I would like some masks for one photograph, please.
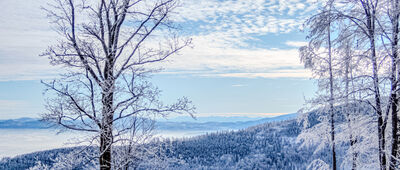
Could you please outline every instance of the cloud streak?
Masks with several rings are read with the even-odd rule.
[[[180,55],[172,57],[172,61],[162,66],[166,68],[165,74],[171,73],[186,74],[197,76],[248,77],[276,78],[281,77],[309,77],[309,75],[303,68],[299,61],[297,49],[303,42],[294,40],[286,43],[284,47],[278,46],[274,49],[255,48],[253,43],[271,41],[258,37],[272,34],[276,35],[287,34],[297,31],[302,26],[303,20],[311,11],[315,10],[317,1],[313,0],[256,0],[252,1],[242,0],[227,0],[223,1],[217,0],[205,0],[201,1],[185,0],[172,19],[184,25],[192,25],[194,29],[189,34],[194,40],[194,49],[186,48]],[[17,80],[30,80],[54,77],[59,69],[51,66],[46,58],[37,56],[55,41],[56,34],[52,31],[44,12],[39,8],[48,1],[42,0],[33,1],[19,0],[1,0],[0,5],[0,15],[5,16],[0,18],[0,34],[2,38],[0,42],[0,81]]]
[[[6,119],[10,118],[21,117],[18,115],[22,115],[27,116],[36,117],[39,112],[40,114],[43,110],[42,106],[38,106],[26,101],[22,100],[4,100],[0,99],[0,118],[2,119]],[[26,108],[30,108],[29,109],[27,112]]]
[[[311,74],[306,70],[300,62],[298,48],[286,49],[268,49],[252,48],[248,49],[244,48],[236,48],[228,45],[224,45],[226,42],[220,40],[217,35],[211,35],[207,36],[194,36],[195,47],[192,49],[185,49],[181,54],[172,58],[170,63],[163,63],[167,73],[174,74],[172,73],[190,74],[204,76],[232,77],[265,78],[291,77],[292,78],[297,77],[302,78],[311,76]]]

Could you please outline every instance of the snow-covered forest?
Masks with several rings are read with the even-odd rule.
[[[316,154],[308,148],[301,148],[296,139],[301,130],[295,119],[285,121],[268,123],[237,131],[226,131],[189,138],[179,139],[166,139],[153,141],[148,144],[139,146],[142,148],[149,148],[153,147],[157,148],[156,155],[150,154],[143,154],[144,150],[139,149],[135,161],[130,168],[145,169],[306,169],[313,159],[320,159],[329,162],[329,148],[324,148],[324,152]],[[43,169],[47,168],[54,169],[73,169],[73,167],[83,167],[89,169],[95,169],[99,167],[98,162],[90,160],[90,157],[85,157],[85,151],[94,152],[99,151],[94,148],[66,148],[34,153],[3,160],[0,164],[0,169],[13,169],[22,168]],[[72,157],[76,158],[72,162],[67,160]],[[313,120],[313,124],[318,123]]]
[[[53,66],[63,68],[58,77],[43,80],[46,112],[40,115],[43,122],[61,131],[76,131],[85,136],[76,141],[79,147],[61,148],[0,159],[0,169],[162,169],[369,169],[400,169],[399,137],[400,67],[399,44],[400,0],[330,0],[316,1],[317,8],[305,16],[301,30],[307,34],[306,43],[298,49],[298,61],[312,73],[312,79],[317,82],[318,89],[313,98],[307,98],[303,107],[298,110],[297,118],[265,123],[239,130],[223,131],[187,138],[164,138],[156,136],[157,118],[166,118],[172,114],[196,117],[196,104],[183,93],[173,103],[165,103],[158,88],[151,80],[152,75],[160,72],[165,64],[184,50],[193,47],[192,37],[185,31],[187,25],[180,25],[176,18],[182,3],[177,0],[54,0],[42,8],[57,35],[58,40],[40,55],[47,58]],[[174,124],[163,123],[173,128]],[[192,127],[186,124],[178,127]]]
[[[398,125],[399,79],[400,71],[398,55],[399,23],[399,1],[380,1],[376,0],[356,1],[331,1],[325,3],[318,13],[309,18],[306,23],[309,33],[309,45],[300,48],[300,57],[306,68],[312,69],[313,77],[318,80],[319,91],[314,99],[309,100],[308,105],[301,110],[306,118],[310,110],[317,109],[323,115],[320,124],[311,127],[307,126],[307,119],[303,120],[305,129],[299,136],[305,146],[316,145],[315,153],[326,145],[330,146],[331,162],[325,165],[333,169],[341,168],[350,169],[398,169]],[[338,148],[342,145],[349,145],[348,149],[343,152]],[[314,160],[316,164],[327,163],[320,160]],[[341,164],[338,159],[345,159]]]

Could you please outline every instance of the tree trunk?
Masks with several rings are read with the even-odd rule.
[[[102,113],[102,123],[100,139],[100,170],[110,170],[112,166],[111,164],[112,160],[112,155],[113,133],[113,120],[114,112],[113,107],[114,97],[113,99],[115,80],[114,82],[113,67],[113,56],[108,56],[105,64],[104,71],[104,79],[102,99],[103,108]]]
[[[103,94],[103,117],[101,130],[100,139],[100,169],[103,170],[111,170],[112,153],[113,133],[112,135],[113,123],[113,112],[112,108],[113,98],[113,94],[114,93],[110,92],[107,94]]]
[[[330,16],[329,16],[328,35],[328,45],[329,67],[329,71],[330,95],[329,104],[330,108],[329,110],[330,114],[331,126],[331,132],[332,152],[332,166],[333,170],[337,170],[336,161],[335,140],[335,131],[334,122],[335,124],[334,117],[334,103],[333,84],[333,80],[332,61],[331,45],[330,26]]]
[[[111,156],[112,150],[112,134],[111,127],[108,127],[106,124],[104,129],[101,130],[103,131],[100,137],[100,169],[103,170],[109,170],[111,169],[111,165],[112,155]]]
[[[396,166],[397,162],[396,160],[398,151],[398,112],[397,114],[398,110],[397,107],[398,101],[396,92],[394,91],[391,96],[392,100],[392,106],[391,104],[392,112],[392,141],[391,145],[392,145],[391,151],[390,170],[394,170]],[[396,88],[394,89],[397,89],[396,84],[395,84],[391,86]]]
[[[385,132],[383,126],[384,126],[382,109],[381,108],[380,93],[379,84],[379,80],[377,70],[377,65],[375,49],[375,44],[374,39],[371,39],[371,44],[372,56],[371,58],[373,66],[373,81],[375,93],[376,112],[378,117],[378,137],[379,149],[378,147],[379,153],[379,157],[381,170],[387,169],[386,168],[386,156],[384,150],[385,152]]]
[[[378,147],[379,153],[379,157],[381,170],[382,170],[386,169],[386,165],[385,144],[385,134],[384,127],[383,114],[381,106],[380,94],[378,72],[376,55],[375,48],[375,43],[373,34],[371,34],[371,38],[372,37],[370,41],[371,45],[371,50],[372,52],[371,57],[373,68],[373,81],[375,93],[376,112],[378,117],[378,137],[379,149]]]
[[[375,107],[378,120],[378,152],[380,164],[380,168],[381,170],[385,170],[386,168],[385,142],[385,136],[384,125],[382,108],[381,104],[381,100],[379,84],[378,69],[376,53],[375,40],[375,9],[371,9],[369,8],[365,10],[367,10],[371,12],[366,12],[367,18],[367,26],[369,37],[370,43],[371,59],[373,75],[374,96],[375,100]],[[365,5],[364,8],[366,8]]]
[[[100,138],[100,169],[103,170],[111,170],[112,153],[113,133],[112,135],[113,123],[113,113],[112,109],[113,97],[113,93],[108,93],[110,94],[103,94],[104,98],[103,102],[103,120]]]
[[[394,4],[393,5],[395,15],[392,21],[393,26],[392,31],[392,66],[391,85],[392,83],[391,90],[391,98],[392,104],[391,102],[392,117],[391,115],[392,121],[392,134],[391,151],[390,170],[394,170],[396,167],[397,163],[396,158],[397,160],[398,148],[398,106],[397,108],[398,100],[397,94],[398,86],[398,78],[400,77],[396,77],[396,73],[400,74],[397,70],[397,66],[398,54],[397,52],[398,48],[398,43],[399,23],[398,25],[399,19],[399,14],[397,9],[399,8],[398,0],[395,0]]]
[[[346,106],[344,112],[346,113],[348,126],[349,132],[349,139],[350,147],[352,154],[352,170],[356,170],[357,166],[357,154],[354,150],[354,146],[356,142],[356,141],[354,138],[351,124],[352,122],[350,115],[350,108],[352,108],[354,109],[351,109],[352,113],[355,113],[356,109],[356,108],[351,107],[350,103],[349,102],[349,88],[350,80],[349,76],[351,68],[350,67],[351,62],[349,42],[346,42],[346,48],[345,75],[345,95],[346,93],[345,100]]]

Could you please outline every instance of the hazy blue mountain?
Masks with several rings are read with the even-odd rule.
[[[269,118],[265,118],[247,121],[239,121],[227,122],[223,121],[219,122],[215,121],[205,122],[191,122],[193,121],[187,122],[183,121],[179,122],[174,122],[170,121],[168,122],[164,121],[160,121],[156,123],[157,129],[162,130],[172,130],[170,131],[177,130],[183,131],[186,130],[236,130],[241,129],[260,124],[270,122],[286,120],[294,118],[297,116],[297,113],[293,113],[291,114],[283,115]],[[216,119],[216,117],[212,117],[209,119],[220,120],[218,119],[223,119],[223,117]],[[235,120],[235,119],[231,117],[230,120]]]
[[[26,118],[12,119],[4,120],[0,120],[0,129],[39,129],[48,128],[49,126],[47,123],[43,122],[38,119],[32,118],[28,118],[24,117]]]
[[[158,130],[167,130],[171,131],[178,130],[182,131],[183,130],[230,130],[228,129],[234,130],[246,128],[252,126],[263,123],[276,121],[285,120],[296,117],[297,113],[292,113],[294,114],[289,114],[275,117],[258,119],[245,117],[219,117],[215,116],[211,117],[202,117],[197,120],[190,118],[185,119],[181,118],[172,119],[167,121],[158,121],[156,124]],[[39,129],[48,128],[49,126],[47,123],[43,122],[38,119],[32,118],[20,118],[18,119],[0,120],[0,129]],[[243,119],[248,121],[237,121]]]

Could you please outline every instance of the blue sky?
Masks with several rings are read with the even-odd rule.
[[[317,0],[226,0],[182,0],[182,6],[177,9],[172,19],[181,25],[185,36],[193,37],[193,48],[186,48],[178,55],[172,56],[169,61],[163,64],[164,70],[153,77],[152,81],[163,91],[163,100],[168,103],[181,96],[186,96],[192,99],[197,108],[197,116],[265,116],[296,112],[304,104],[304,97],[308,98],[312,96],[316,89],[308,71],[304,70],[298,55],[298,47],[305,44],[305,33],[301,31],[304,19],[317,8]],[[1,0],[0,5],[0,48],[0,119],[24,117],[37,117],[38,113],[44,112],[41,80],[54,78],[60,69],[50,66],[46,57],[38,57],[49,45],[53,44],[57,35],[53,32],[49,23],[40,7],[46,5],[46,0],[27,1],[23,0]]]

